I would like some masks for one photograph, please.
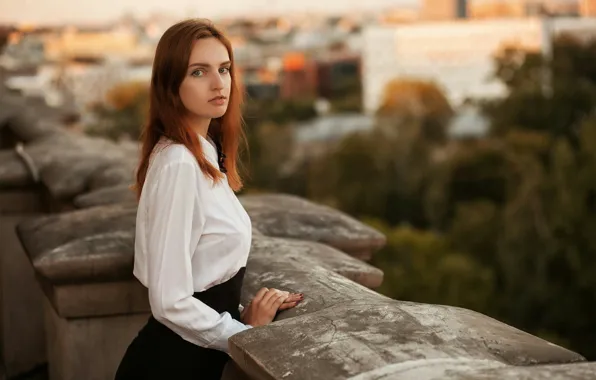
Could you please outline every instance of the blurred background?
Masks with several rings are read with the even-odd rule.
[[[385,232],[388,244],[371,262],[386,273],[381,292],[395,299],[460,306],[475,310],[547,339],[596,360],[596,206],[596,0],[369,0],[299,1],[277,0],[206,2],[183,0],[156,1],[4,0],[0,3],[0,92],[16,93],[61,111],[65,129],[115,140],[136,140],[146,113],[153,52],[162,33],[175,22],[186,17],[208,17],[230,35],[247,100],[244,111],[250,151],[243,153],[248,182],[244,192],[280,192],[294,194],[337,208]]]

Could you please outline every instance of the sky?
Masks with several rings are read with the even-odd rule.
[[[229,15],[250,15],[265,12],[280,14],[296,11],[318,11],[325,12],[381,9],[386,7],[417,4],[418,0],[0,0],[0,23],[19,23],[56,24],[65,22],[90,23],[110,21],[120,16],[126,12],[142,17],[148,14],[158,12],[166,12],[175,16],[186,16],[214,18]]]

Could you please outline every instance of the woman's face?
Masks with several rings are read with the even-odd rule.
[[[190,118],[211,119],[223,116],[228,106],[231,84],[230,68],[231,64],[228,52],[225,46],[217,38],[205,38],[194,41],[185,76],[180,86],[179,92],[182,103],[190,114]]]

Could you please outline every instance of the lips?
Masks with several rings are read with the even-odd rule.
[[[217,96],[209,100],[209,102],[216,101],[220,101],[225,100],[228,98],[224,96],[219,95],[221,96]]]

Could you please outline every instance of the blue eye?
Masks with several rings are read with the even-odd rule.
[[[191,75],[195,77],[199,77],[203,75],[204,74],[203,70],[196,70],[192,72]]]
[[[224,68],[220,68],[219,72],[223,74],[228,73],[230,72],[230,68],[228,67],[222,67]]]

